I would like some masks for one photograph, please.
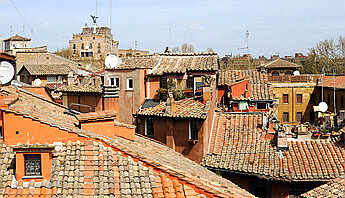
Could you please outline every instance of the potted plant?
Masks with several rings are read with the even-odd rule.
[[[228,105],[224,105],[224,111],[227,112],[228,110]]]

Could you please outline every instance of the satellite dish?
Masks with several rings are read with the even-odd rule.
[[[328,107],[327,103],[323,102],[320,102],[319,105],[319,110],[322,112],[326,112],[328,108]]]
[[[293,76],[299,76],[300,74],[301,73],[297,70],[296,71],[295,70],[293,74],[295,75]]]
[[[105,60],[105,65],[109,68],[116,68],[119,64],[119,58],[118,60],[117,56],[113,55],[108,55]]]
[[[34,86],[36,86],[36,87],[41,85],[41,80],[37,78],[37,79],[34,80]]]
[[[12,64],[6,61],[2,61],[0,64],[0,84],[6,84],[10,82],[13,78],[15,74],[14,67]]]

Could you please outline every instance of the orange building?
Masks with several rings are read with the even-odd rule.
[[[268,81],[268,77],[266,73],[255,70],[250,70],[250,74],[248,70],[219,70],[218,89],[218,103],[223,107],[225,111],[238,112],[266,112],[272,107],[275,100],[273,93],[272,85]]]
[[[266,71],[269,75],[276,76],[289,75],[293,75],[294,71],[298,70],[298,69],[302,68],[302,66],[298,64],[288,61],[278,58],[274,60],[258,67],[262,71]]]
[[[185,158],[173,150],[149,138],[135,134],[135,126],[120,123],[113,120],[117,113],[113,111],[104,111],[77,115],[68,109],[58,104],[45,99],[25,90],[14,87],[2,87],[0,98],[1,115],[0,120],[1,128],[0,159],[1,163],[0,178],[0,197],[66,197],[70,196],[87,197],[132,197],[136,196],[149,197],[254,197],[253,195],[195,163]]]

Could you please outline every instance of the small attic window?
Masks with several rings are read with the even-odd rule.
[[[24,158],[25,172],[25,176],[41,176],[41,155],[39,154],[24,154]]]

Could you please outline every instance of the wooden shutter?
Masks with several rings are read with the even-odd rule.
[[[188,77],[187,80],[187,88],[192,88],[193,90],[194,86],[194,78],[192,77]]]

